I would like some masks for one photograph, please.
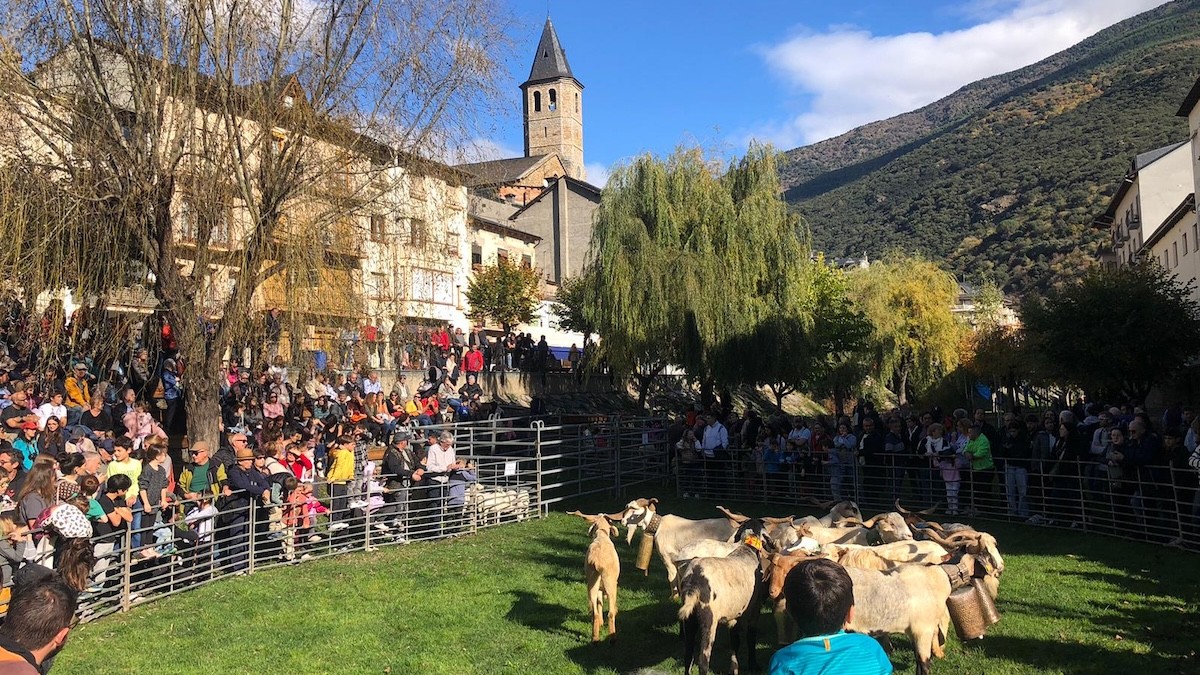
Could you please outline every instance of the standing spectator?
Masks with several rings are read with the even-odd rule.
[[[330,500],[330,509],[329,518],[331,523],[328,529],[331,533],[350,527],[345,521],[347,514],[349,485],[355,477],[354,464],[353,439],[348,436],[340,436],[329,448],[330,465],[326,477],[328,484]]]
[[[484,357],[478,346],[471,344],[463,358],[462,368],[469,376],[473,374],[477,376],[481,373],[484,367]]]
[[[255,467],[255,453],[247,448],[238,449],[235,457],[236,463],[228,472],[228,483],[232,492],[222,513],[224,517],[224,523],[228,528],[227,535],[229,542],[226,555],[229,560],[229,571],[236,573],[245,570],[248,565],[248,549],[250,533],[251,512],[255,510],[255,501],[261,501],[265,506],[270,500],[270,485],[267,477]]]
[[[130,382],[137,400],[146,400],[153,390],[149,388],[152,378],[151,366],[149,362],[149,352],[145,349],[139,349],[130,365]]]
[[[1004,472],[1004,481],[1008,516],[1024,519],[1029,518],[1028,491],[1028,475],[1032,453],[1032,441],[1025,433],[1025,426],[1015,421],[1006,426],[1004,438],[996,449],[995,455],[1001,462],[1001,468]]]
[[[399,429],[393,435],[392,441],[383,458],[383,472],[385,480],[385,502],[394,505],[395,520],[390,525],[404,535],[409,525],[410,504],[423,496],[424,470],[421,457],[411,446],[412,433],[406,429]]]
[[[948,515],[955,516],[959,514],[959,492],[961,484],[961,477],[957,459],[958,455],[954,446],[948,438],[944,437],[944,427],[939,423],[935,422],[929,426],[927,435],[923,440],[921,446],[923,455],[930,458],[937,465],[944,483]]]
[[[138,492],[138,482],[142,468],[141,461],[131,457],[132,444],[129,438],[119,438],[114,444],[113,460],[109,462],[106,468],[106,477],[110,480],[113,476],[120,475],[126,476],[131,483],[123,496],[123,503],[130,509],[131,517],[131,527],[133,531],[132,545],[134,549],[140,547],[141,537],[140,531],[143,511]]]
[[[964,456],[969,460],[971,473],[968,483],[968,499],[970,506],[971,515],[977,514],[979,510],[976,503],[977,498],[980,505],[986,506],[985,501],[991,497],[991,489],[994,476],[994,465],[992,457],[990,439],[983,433],[985,425],[977,420],[969,426],[969,439],[963,451]]]
[[[903,422],[898,416],[894,415],[887,420],[888,429],[884,436],[882,461],[886,462],[885,470],[887,471],[890,496],[888,503],[890,504],[899,499],[907,463],[907,459],[904,455],[907,448]]]
[[[886,437],[882,430],[872,405],[868,402],[861,423],[861,438],[859,438],[857,461],[862,470],[864,490],[855,495],[865,501],[878,503],[876,496],[882,494],[885,489],[882,462]]]
[[[839,501],[843,499],[842,484],[846,476],[853,476],[856,468],[857,440],[851,430],[849,421],[841,421],[837,427],[837,433],[832,440],[832,451],[828,457],[830,472],[830,487],[833,498]]]
[[[173,427],[174,420],[178,412],[179,407],[182,402],[182,393],[180,380],[176,367],[176,362],[173,358],[164,359],[161,376],[166,407],[163,415],[162,428],[168,433]]]

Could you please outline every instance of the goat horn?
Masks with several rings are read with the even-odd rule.
[[[775,525],[784,523],[791,524],[794,522],[795,516],[789,516],[784,518],[772,517],[766,517],[762,518],[763,522],[769,525]]]
[[[574,511],[568,512],[567,515],[577,516],[585,518],[590,517],[586,515],[577,510]]]
[[[605,514],[608,519],[612,520],[623,520],[625,516],[625,511],[610,514]]]
[[[749,517],[738,513],[732,512],[724,507],[719,505],[715,507],[724,514],[729,519],[741,524],[746,522],[751,519]]]
[[[953,543],[939,534],[939,532],[929,531],[926,534],[930,540],[948,549],[957,548],[956,544]]]
[[[912,513],[901,506],[898,498],[893,502],[898,512],[905,515],[908,515]]]
[[[917,512],[923,515],[933,515],[936,511],[943,503],[940,501],[928,509]]]

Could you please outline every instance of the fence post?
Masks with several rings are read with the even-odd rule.
[[[620,416],[618,415],[614,417],[614,431],[613,435],[614,439],[613,453],[614,463],[614,497],[621,498],[622,486],[621,445],[621,432],[622,430]]]
[[[249,522],[248,527],[249,531],[248,560],[247,574],[252,575],[255,571],[256,545],[257,516],[256,501],[252,495],[247,507]]]
[[[543,493],[543,466],[541,437],[543,424],[539,421],[535,421],[533,425],[535,432],[535,453],[536,463],[535,467],[536,479],[536,494],[539,518],[545,517],[546,513],[544,506]]]
[[[132,527],[127,527],[124,533],[122,551],[122,570],[121,574],[122,578],[121,591],[121,611],[128,612],[131,606],[131,576],[132,554],[131,550],[132,546]]]
[[[364,481],[364,493],[358,499],[366,502],[363,507],[364,515],[364,550],[368,552],[371,548],[371,524],[370,501],[370,487],[368,482]]]

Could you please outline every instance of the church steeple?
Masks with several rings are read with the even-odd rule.
[[[525,153],[527,157],[557,154],[572,177],[584,180],[581,84],[574,76],[551,20],[547,18],[534,58],[528,80],[520,85],[523,95]]]
[[[561,78],[574,78],[567,60],[566,54],[561,45],[551,20],[547,17],[527,81],[522,85],[522,89],[529,85]]]

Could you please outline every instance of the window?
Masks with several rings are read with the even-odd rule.
[[[533,93],[533,107],[535,112],[541,112],[541,94],[538,90]]]
[[[504,262],[508,262],[508,254],[507,250],[503,249],[497,249],[497,265],[502,259]]]
[[[290,288],[316,288],[320,286],[320,270],[315,267],[305,267],[297,269],[290,269],[288,276],[288,284]]]
[[[522,258],[521,266],[526,269],[530,269],[532,266],[532,257],[529,255],[523,255]]]
[[[1178,254],[1178,245],[1177,241],[1172,243],[1173,257],[1173,265],[1178,266],[1179,257]]]
[[[482,246],[476,244],[472,244],[471,261],[472,266],[481,266],[483,262]]]
[[[549,91],[549,97],[548,110],[552,112],[556,111],[557,105],[556,90],[552,88]]]
[[[391,294],[389,280],[388,276],[384,273],[373,272],[371,276],[372,280],[372,288],[370,289],[374,297],[381,299],[390,299]]]
[[[380,214],[375,214],[370,216],[370,237],[372,241],[378,242],[383,241],[386,234],[386,220],[384,215]]]
[[[427,223],[422,219],[413,218],[409,220],[409,244],[414,247],[419,248],[424,248],[427,244]]]
[[[575,112],[578,113],[580,112],[580,96],[577,92],[575,95]]]
[[[1185,256],[1189,253],[1188,242],[1188,234],[1183,232],[1182,239],[1182,247],[1183,255]]]
[[[1165,269],[1170,269],[1170,265],[1169,252],[1164,251],[1163,256],[1163,264]]]
[[[1193,250],[1200,250],[1200,232],[1198,232],[1198,224],[1193,222],[1192,227]]]
[[[430,302],[438,304],[454,304],[454,291],[453,274],[418,268],[413,268],[412,273],[412,300],[422,302]]]

